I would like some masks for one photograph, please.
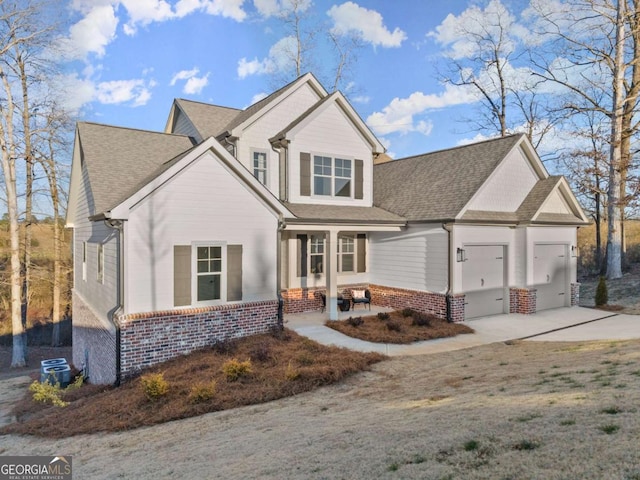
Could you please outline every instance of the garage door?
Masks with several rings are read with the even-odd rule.
[[[537,290],[537,303],[536,308],[538,311],[553,308],[564,307],[566,303],[566,290],[567,272],[566,245],[560,244],[536,244],[534,247],[534,261],[533,265],[534,277],[534,285]]]
[[[504,281],[505,277],[504,246],[498,245],[482,245],[478,246],[465,246],[466,259],[462,265],[462,282],[465,295],[465,319],[504,313]]]

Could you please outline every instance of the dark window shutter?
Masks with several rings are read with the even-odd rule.
[[[227,245],[227,301],[238,301],[242,300],[242,273],[242,256],[243,250],[242,245]]]
[[[355,159],[355,178],[354,195],[355,199],[364,199],[363,174],[364,174],[363,169],[364,164],[363,160]]]
[[[176,245],[174,248],[174,306],[184,306],[191,305],[191,287],[192,283],[191,272],[191,245],[184,246]]]
[[[358,273],[366,271],[366,234],[357,234],[357,271]]]
[[[307,277],[307,235],[297,235],[297,258],[296,263],[297,273],[297,277]]]
[[[311,196],[311,160],[309,153],[300,152],[300,196]]]

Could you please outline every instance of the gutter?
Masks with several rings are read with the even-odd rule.
[[[448,274],[447,289],[445,293],[446,305],[446,318],[447,322],[453,322],[452,313],[452,303],[451,286],[453,275],[453,265],[451,257],[452,252],[453,248],[452,224],[443,223],[442,227],[447,233],[448,238],[447,245],[447,254]]]
[[[277,231],[276,238],[277,236],[276,259],[276,287],[278,302],[278,316],[277,320],[279,329],[284,330],[284,318],[283,316],[284,300],[281,294],[282,288],[281,275],[282,277],[282,232],[286,227],[286,223],[282,214],[279,214]]]
[[[122,220],[105,219],[104,222],[107,227],[114,229],[118,231],[118,249],[119,267],[117,301],[117,308],[109,315],[109,319],[115,327],[116,333],[116,379],[113,386],[119,386],[121,383],[122,372],[121,371],[121,326],[119,321],[119,317],[124,311],[124,224]]]

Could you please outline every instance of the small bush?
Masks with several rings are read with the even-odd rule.
[[[250,358],[252,362],[261,363],[265,363],[271,360],[271,348],[269,343],[265,342],[261,342],[253,347],[249,354]]]
[[[212,345],[212,350],[216,353],[222,355],[232,355],[237,349],[238,343],[236,339],[232,339],[228,338],[229,339],[224,339],[217,342]]]
[[[384,312],[380,312],[377,314],[377,318],[382,321],[386,321],[389,320],[390,316],[389,313]]]
[[[222,365],[222,371],[228,381],[237,381],[239,378],[249,376],[252,372],[252,368],[251,361],[247,360],[243,362],[238,361],[238,360],[234,358],[227,361]]]
[[[513,446],[514,450],[525,451],[534,450],[540,446],[539,442],[527,440],[522,440]]]
[[[188,398],[191,403],[201,403],[207,401],[215,397],[216,391],[216,387],[217,385],[215,381],[204,383],[199,383],[193,386],[190,391]]]
[[[596,289],[595,298],[595,305],[598,306],[606,305],[608,302],[608,292],[605,277],[601,276],[598,284]]]
[[[289,362],[285,371],[285,378],[289,381],[293,381],[299,378],[300,374],[299,370],[292,365],[291,362]]]
[[[600,413],[612,415],[615,415],[622,412],[623,411],[619,408],[615,406],[607,408],[601,410]]]
[[[156,374],[151,374],[143,375],[140,379],[141,386],[144,394],[148,400],[155,401],[167,394],[169,389],[169,385],[161,372]]]
[[[349,317],[346,321],[350,326],[357,327],[363,324],[364,322],[365,321],[361,318],[363,317]]]
[[[466,442],[465,442],[463,446],[464,450],[467,451],[472,451],[477,450],[479,446],[479,442],[475,440],[470,440]]]
[[[415,326],[427,327],[431,326],[431,319],[426,315],[421,313],[417,313],[413,315],[413,319],[412,324]]]
[[[390,322],[386,323],[386,327],[389,331],[400,332],[402,331],[402,328],[400,323],[393,321],[388,321]]]
[[[315,359],[313,355],[309,352],[301,352],[297,357],[296,359],[299,365],[304,366],[309,366],[315,363]]]
[[[409,317],[413,316],[416,312],[413,309],[409,308],[405,308],[400,312],[403,317]]]
[[[41,383],[36,380],[29,386],[29,390],[33,395],[32,397],[34,401],[42,403],[50,403],[55,406],[64,407],[69,404],[62,399],[63,391],[61,388],[59,383],[53,384],[47,382]]]
[[[75,380],[66,387],[65,392],[77,390],[81,388],[84,384],[84,375],[80,374],[76,376]]]
[[[607,424],[609,425],[604,425],[599,427],[599,430],[606,434],[612,434],[618,431],[620,427],[617,425],[611,424]]]

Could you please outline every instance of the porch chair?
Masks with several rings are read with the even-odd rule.
[[[368,289],[360,290],[355,289],[351,291],[351,296],[352,310],[354,310],[356,304],[362,304],[366,308],[367,304],[371,310],[371,294]]]

